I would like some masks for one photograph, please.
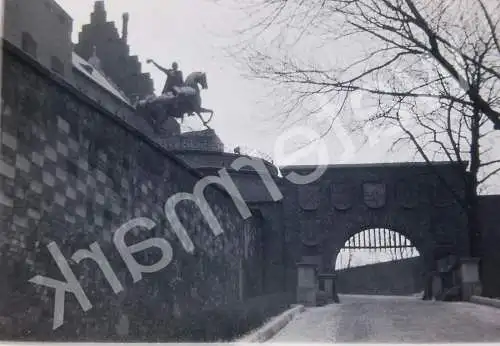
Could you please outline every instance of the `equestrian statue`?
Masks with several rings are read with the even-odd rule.
[[[185,115],[190,116],[197,115],[205,126],[210,129],[208,125],[214,114],[213,110],[201,107],[200,85],[204,89],[208,89],[207,78],[205,72],[194,72],[190,74],[183,81],[183,75],[176,62],[172,63],[171,68],[167,69],[159,65],[151,59],[147,59],[147,63],[151,63],[156,67],[167,75],[167,79],[161,95],[157,96],[153,95],[140,100],[136,104],[136,109],[140,114],[144,114],[156,131],[167,117],[180,118],[182,123]],[[202,113],[210,113],[209,120],[203,120]]]

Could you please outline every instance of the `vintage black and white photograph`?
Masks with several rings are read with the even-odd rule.
[[[232,343],[357,343],[421,344],[432,343],[500,343],[500,1],[490,0],[2,0],[0,150],[0,345],[37,345],[41,343]]]

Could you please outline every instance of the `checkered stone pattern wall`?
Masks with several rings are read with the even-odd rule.
[[[242,262],[251,262],[260,252],[243,248],[246,243],[259,247],[257,224],[252,218],[243,221],[230,198],[212,187],[207,188],[205,195],[225,232],[217,238],[212,234],[197,207],[191,202],[181,202],[176,210],[196,246],[193,256],[184,251],[164,215],[164,202],[176,192],[192,192],[194,185],[200,178],[159,148],[154,147],[142,136],[117,123],[99,109],[73,95],[66,86],[58,84],[49,76],[39,72],[29,63],[21,61],[13,52],[4,52],[0,150],[0,269],[2,273],[0,311],[0,335],[5,338],[47,340],[116,340],[117,327],[126,315],[130,326],[122,336],[127,340],[168,340],[169,325],[188,313],[224,305],[240,299],[241,271]],[[174,258],[168,267],[157,273],[145,274],[143,280],[135,284],[113,243],[113,231],[134,217],[148,217],[158,225],[151,231],[135,229],[126,238],[127,244],[153,237],[163,237],[172,243]],[[45,246],[54,241],[68,261],[93,305],[90,311],[84,312],[71,294],[65,296],[65,324],[53,332],[54,290],[27,282],[37,274],[63,281],[62,274]],[[88,249],[93,242],[98,243],[124,288],[121,294],[114,293],[96,264],[90,260],[77,263],[69,260],[76,250]],[[140,264],[156,263],[160,254],[152,249],[133,255]]]
[[[114,227],[118,227],[120,222],[124,222],[131,212],[134,217],[148,216],[158,220],[161,210],[157,207],[152,216],[150,199],[153,191],[153,184],[151,180],[146,180],[138,184],[135,195],[140,195],[139,200],[134,203],[132,211],[128,206],[132,181],[124,177],[113,181],[103,167],[107,167],[108,161],[105,151],[98,153],[96,167],[91,167],[85,147],[70,136],[68,122],[61,117],[57,117],[57,130],[53,136],[48,137],[39,125],[33,123],[24,135],[31,138],[32,143],[36,143],[30,152],[18,151],[18,143],[23,140],[17,138],[16,129],[7,125],[15,122],[11,107],[5,106],[3,114],[7,124],[2,130],[2,156],[0,160],[4,188],[2,192],[2,220],[11,219],[13,233],[18,233],[19,228],[34,229],[44,215],[50,218],[58,217],[70,227],[82,227],[91,232],[103,232],[103,237],[110,238],[106,235]],[[117,167],[111,167],[114,171]]]

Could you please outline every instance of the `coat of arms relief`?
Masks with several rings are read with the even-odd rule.
[[[363,195],[365,204],[370,208],[375,209],[383,208],[386,204],[387,197],[386,184],[381,182],[368,182],[363,184]]]

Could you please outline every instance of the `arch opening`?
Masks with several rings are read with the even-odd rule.
[[[387,228],[367,228],[355,234],[348,239],[335,258],[335,270],[337,274],[338,288],[339,293],[364,294],[402,295],[409,295],[420,294],[424,288],[423,263],[420,253],[414,244],[402,234]]]

